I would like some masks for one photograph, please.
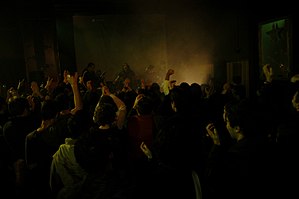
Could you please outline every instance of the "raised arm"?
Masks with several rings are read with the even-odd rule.
[[[117,125],[119,129],[122,129],[125,123],[127,110],[125,103],[119,98],[116,95],[112,94],[107,86],[103,86],[102,89],[102,95],[109,95],[113,100],[117,106],[118,107],[117,116]]]
[[[69,84],[70,84],[73,92],[74,98],[74,103],[75,107],[71,110],[71,113],[74,114],[79,110],[82,110],[83,108],[83,104],[82,97],[79,91],[78,82],[78,74],[76,71],[73,75],[67,74],[67,80]]]
[[[173,69],[169,69],[167,72],[162,86],[164,94],[167,95],[169,94],[170,86],[170,79],[171,75],[175,74],[174,73],[174,70]]]

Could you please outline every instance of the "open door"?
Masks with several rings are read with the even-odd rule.
[[[274,75],[273,79],[280,80],[285,80],[289,78],[289,74],[291,70],[291,65],[290,61],[291,55],[291,20],[287,17],[275,19],[263,22],[259,24],[259,57],[260,73],[262,76],[262,66],[266,64],[270,64],[272,66]]]

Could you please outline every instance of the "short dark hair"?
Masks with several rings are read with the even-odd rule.
[[[189,113],[191,109],[190,98],[190,93],[188,89],[184,89],[183,87],[177,86],[170,90],[169,94],[171,102],[175,102],[174,103],[176,107],[178,112],[183,113]]]
[[[41,118],[44,120],[54,119],[57,115],[59,111],[58,112],[58,107],[57,103],[53,100],[51,99],[47,99],[49,100],[46,100],[42,102],[41,111]]]
[[[73,114],[69,117],[67,121],[67,125],[69,137],[76,138],[84,134],[84,135],[88,132],[89,126],[89,118],[87,112],[84,110],[79,110],[74,114]]]
[[[87,68],[94,67],[96,65],[92,62],[89,62],[87,66]]]
[[[100,125],[107,125],[105,124],[111,125],[116,119],[116,113],[117,109],[115,109],[115,108],[112,104],[108,103],[101,103],[97,108],[95,115],[96,115],[96,121],[94,121]]]
[[[244,135],[248,136],[253,135],[258,132],[257,131],[257,122],[255,119],[255,115],[254,115],[256,112],[254,108],[252,103],[247,99],[242,99],[244,100],[233,100],[228,103],[224,107],[227,113],[227,118],[231,126],[232,127],[239,126],[241,130],[242,130]]]
[[[70,95],[69,97],[66,93],[60,93],[55,96],[54,100],[57,104],[57,105],[59,111],[66,110],[70,109],[72,101],[71,103]]]
[[[145,96],[143,97],[139,100],[137,105],[136,108],[139,114],[143,115],[147,115],[152,113],[153,109],[153,106],[152,101],[149,97]]]
[[[29,103],[27,99],[23,97],[18,97],[16,98],[12,99],[14,100],[9,101],[8,106],[8,110],[11,115],[11,116],[15,117],[16,116],[22,115],[27,108],[29,111]]]

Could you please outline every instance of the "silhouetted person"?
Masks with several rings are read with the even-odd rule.
[[[125,79],[129,79],[130,81],[130,87],[135,90],[137,87],[137,81],[135,72],[133,71],[128,63],[124,63],[121,70],[117,75],[114,81],[115,85],[117,90],[121,90],[123,87]]]

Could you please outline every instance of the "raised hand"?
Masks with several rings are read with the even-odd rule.
[[[175,74],[174,73],[174,70],[172,69],[168,69],[167,74],[166,72],[165,80],[169,80],[171,75]]]
[[[144,142],[143,141],[140,145],[140,148],[143,152],[148,158],[148,159],[152,159],[152,154],[150,150]]]
[[[299,74],[296,74],[292,76],[290,80],[292,83],[299,82]]]
[[[51,88],[53,85],[53,83],[54,79],[52,77],[48,76],[47,81],[45,86],[45,90],[46,88],[47,90]]]
[[[110,95],[111,93],[108,87],[107,86],[103,86],[102,89],[102,95]]]
[[[142,94],[138,94],[135,99],[134,103],[133,108],[137,108],[135,107],[137,106],[139,101],[146,95]]]
[[[22,89],[25,85],[25,79],[21,79],[23,80],[19,80],[18,84],[17,89],[18,90]]]
[[[72,87],[77,85],[78,81],[78,72],[76,72],[72,75],[68,74],[67,77],[68,84],[69,82]]]
[[[217,130],[214,125],[213,123],[209,123],[206,127],[207,135],[208,137],[212,137],[210,138],[212,139],[214,144],[216,145],[220,145],[220,141],[219,136]]]
[[[267,82],[271,83],[273,79],[273,69],[271,65],[269,64],[265,64],[263,67],[263,72],[265,76]]]

